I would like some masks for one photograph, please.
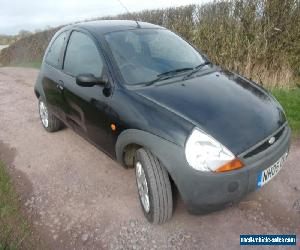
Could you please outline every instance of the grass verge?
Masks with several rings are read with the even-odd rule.
[[[42,62],[40,61],[33,61],[29,62],[18,62],[12,63],[8,65],[3,65],[3,67],[18,67],[33,68],[40,69],[41,65]]]
[[[300,88],[289,90],[275,89],[271,90],[272,93],[280,103],[283,107],[285,111],[290,125],[294,135],[299,137],[300,133]]]
[[[31,232],[30,227],[27,221],[21,213],[20,204],[19,200],[10,177],[5,168],[4,164],[0,161],[0,250],[20,249],[20,248],[24,247],[24,244]],[[27,241],[25,245],[29,245]]]

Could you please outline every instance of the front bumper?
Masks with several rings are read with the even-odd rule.
[[[167,159],[162,155],[162,163],[166,166],[174,181],[189,212],[195,214],[211,211],[222,207],[226,204],[239,200],[248,193],[257,190],[257,184],[258,174],[263,170],[275,163],[283,154],[289,150],[291,134],[290,128],[287,125],[284,129],[282,134],[276,142],[265,150],[257,154],[246,159],[243,159],[241,154],[240,159],[244,162],[245,166],[240,169],[223,173],[209,173],[197,171],[189,166],[185,159],[184,150],[175,149],[177,151],[172,153],[173,159]]]

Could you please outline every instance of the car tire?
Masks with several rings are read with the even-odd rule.
[[[135,152],[134,164],[136,172],[136,180],[140,202],[143,210],[144,214],[148,221],[154,224],[160,224],[164,223],[169,220],[172,216],[173,208],[173,202],[171,185],[168,173],[165,168],[161,165],[159,161],[150,151],[143,148],[141,148]],[[148,202],[147,200],[147,196],[144,194],[148,194]]]
[[[63,126],[62,122],[48,110],[47,105],[47,103],[41,98],[39,98],[38,106],[39,110],[39,114],[42,124],[46,131],[51,132],[55,132],[61,129]]]

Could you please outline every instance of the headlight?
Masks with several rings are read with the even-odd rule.
[[[185,150],[186,159],[189,165],[195,169],[201,171],[222,172],[227,171],[239,168],[243,166],[242,162],[237,159],[227,148],[210,136],[197,128],[195,128],[187,140]]]

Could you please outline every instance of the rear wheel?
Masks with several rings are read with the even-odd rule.
[[[135,156],[135,161],[134,163],[136,171],[136,179],[140,201],[144,214],[148,221],[154,224],[160,224],[165,222],[172,217],[173,205],[172,193],[171,186],[168,174],[166,170],[160,163],[156,157],[149,151],[142,148],[137,150]]]
[[[46,102],[43,99],[39,98],[39,113],[42,124],[45,129],[49,132],[55,132],[61,129],[63,126],[62,122],[56,117],[48,110]]]

